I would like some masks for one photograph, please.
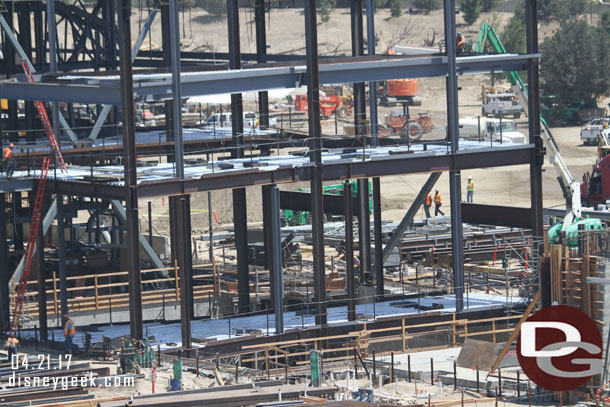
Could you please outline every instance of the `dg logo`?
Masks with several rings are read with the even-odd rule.
[[[593,376],[602,372],[602,338],[595,322],[580,310],[569,306],[559,305],[544,308],[532,315],[527,321],[522,324],[517,346],[517,354],[519,362],[524,372],[534,383],[543,388],[554,391],[565,391],[574,389],[585,383]]]

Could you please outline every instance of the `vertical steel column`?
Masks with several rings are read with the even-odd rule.
[[[56,23],[54,1],[46,1],[46,7],[47,19],[49,51],[49,73],[57,73],[57,42]],[[60,135],[59,110],[57,102],[52,102],[52,122],[54,131],[57,136],[59,143],[60,141]]]
[[[359,240],[361,271],[363,276],[369,274],[371,266],[370,245],[370,216],[369,207],[368,178],[358,180],[358,187],[360,203],[359,234]],[[356,134],[362,141],[363,148],[367,144],[366,107],[364,82],[353,83],[354,99],[354,114]],[[364,55],[362,1],[362,0],[353,0],[350,3],[352,56],[360,56]]]
[[[66,257],[65,232],[64,206],[63,204],[64,196],[61,194],[56,194],[56,199],[57,213],[56,217],[58,226],[57,230],[58,236],[57,242],[58,262],[58,273],[60,289],[60,294],[61,314],[64,315],[68,313],[67,282]]]
[[[270,205],[269,198],[270,200],[269,192],[272,187],[271,185],[265,185],[261,187],[262,194],[263,216],[263,239],[265,254],[265,264],[264,266],[268,269],[270,269],[272,261],[272,254],[271,249],[272,243],[272,238],[271,219],[272,213],[270,210]]]
[[[3,331],[7,330],[10,325],[10,307],[9,292],[10,274],[8,258],[9,252],[7,231],[8,221],[6,214],[6,193],[0,193],[0,257],[5,260],[0,262],[0,325]]]
[[[456,68],[456,41],[455,18],[455,0],[444,0],[445,43],[448,62],[448,74],[446,80],[447,110],[447,122],[452,154],[457,154],[459,138],[458,113],[458,96]],[[460,171],[449,171],[450,185],[451,225],[454,291],[456,298],[456,311],[460,312],[463,308],[463,290],[464,284],[463,261],[463,231],[461,212],[461,178]]]
[[[353,212],[352,189],[349,180],[344,182],[344,204],[345,226],[345,251],[346,273],[347,286],[348,306],[348,321],[356,321],[356,307],[355,300],[356,296],[354,267],[353,238]]]
[[[324,235],[323,187],[322,170],[322,144],[320,118],[318,51],[316,0],[306,0],[305,5],[306,50],[307,72],[308,119],[310,142],[310,161],[314,163],[313,174],[310,185],[311,190],[313,263],[314,275],[314,300],[316,307],[316,314],[315,321],[317,325],[326,325],[327,321],[326,287],[325,280]]]
[[[238,188],[233,190],[233,204],[235,239],[237,255],[238,293],[239,311],[242,313],[250,311],[250,302],[249,271],[247,255],[247,223],[246,188]],[[229,69],[241,69],[241,57],[239,31],[239,17],[238,0],[227,0],[228,31],[229,41]],[[233,149],[231,153],[233,158],[244,158],[243,123],[243,105],[242,94],[231,94],[232,130]]]
[[[5,68],[4,72],[8,78],[16,74],[15,68],[16,66],[16,55],[14,47],[10,43],[8,36],[4,32],[4,37],[3,44],[4,46],[2,51],[4,60],[2,64]],[[16,142],[18,138],[18,132],[14,131],[18,129],[17,100],[8,100],[8,113],[7,130],[14,130],[9,135],[9,140],[12,142]],[[9,10],[3,13],[3,14],[7,23],[12,29],[14,25],[13,20],[13,14],[11,10]]]
[[[176,233],[178,250],[177,257],[179,269],[180,281],[180,300],[181,322],[182,347],[187,348],[192,348],[191,335],[191,325],[193,301],[192,284],[192,258],[191,254],[190,201],[190,195],[186,194],[184,195],[174,196],[170,197],[170,203],[173,201],[176,213],[177,229]]]
[[[383,255],[382,226],[381,200],[380,191],[380,178],[376,177],[372,179],[373,187],[374,234],[375,246],[375,257],[374,261],[375,269],[376,291],[377,296],[382,299],[384,294],[383,265]],[[369,82],[369,91],[371,142],[371,146],[375,147],[379,147],[378,123],[377,100],[377,86],[376,82]],[[367,0],[367,27],[368,55],[375,55],[375,35],[374,22],[375,0]]]
[[[266,52],[267,44],[266,37],[265,14],[265,0],[255,0],[255,14],[256,36],[256,43],[257,55],[256,60],[258,63],[262,63],[266,62]],[[258,93],[259,97],[259,105],[260,127],[262,129],[266,129],[269,125],[269,116],[268,93],[267,91],[262,91]]]
[[[15,192],[12,194],[13,202],[13,207],[14,211],[13,215],[15,224],[14,225],[15,238],[14,239],[14,251],[24,251],[24,240],[25,238],[23,224],[22,222],[17,222],[16,219],[21,215],[22,203],[22,196],[21,192]]]
[[[137,177],[135,138],[135,118],[133,94],[133,76],[131,58],[131,31],[130,26],[131,0],[120,0],[119,15],[119,37],[121,101],[123,121],[124,171],[126,198],[126,228],[129,286],[130,316],[130,332],[133,339],[139,340],[143,339],[143,324],[139,245]]]
[[[530,190],[532,235],[542,240],[544,231],[543,226],[543,200],[542,177],[542,168],[544,160],[543,143],[541,136],[540,107],[539,60],[530,60],[527,68],[528,89],[529,143],[536,145],[530,163]],[[537,4],[536,0],[526,0],[525,6],[526,22],[526,45],[528,53],[538,53]],[[541,305],[545,307],[551,305],[550,282],[546,273],[540,273],[539,264],[535,264],[536,272],[540,275]]]
[[[15,9],[17,13],[19,26],[19,32],[17,37],[25,53],[30,61],[34,61],[32,54],[32,46],[30,4],[24,3],[15,3]],[[30,130],[39,127],[38,125],[39,121],[35,120],[36,117],[34,103],[30,101],[24,101],[24,110],[27,129]],[[28,130],[26,137],[28,143],[35,143],[35,133]]]
[[[208,199],[208,208],[209,236],[209,259],[211,263],[214,263],[214,259],[213,236],[213,217],[212,196],[212,192],[208,191],[207,195]]]
[[[282,258],[282,241],[280,219],[280,190],[275,186],[269,189],[269,199],[271,216],[272,246],[272,261],[270,270],[273,282],[273,290],[272,295],[274,304],[275,318],[275,333],[280,334],[284,333],[283,305],[284,293]]]
[[[182,132],[182,108],[180,66],[180,52],[179,23],[178,0],[169,0],[170,27],[170,57],[172,73],[172,90],[173,94],[172,115],[172,131],[174,139],[174,148],[176,177],[180,180],[184,180],[184,152]]]
[[[172,43],[170,34],[171,30],[171,16],[169,3],[164,2],[160,2],[161,20],[161,26],[162,30],[161,33],[163,57],[163,66],[167,67],[171,67],[171,53]],[[174,141],[174,136],[173,115],[169,113],[173,111],[173,100],[165,100],[164,105],[166,116],[165,126],[166,134],[166,141]],[[167,162],[175,162],[174,155],[175,154],[171,153],[167,155]]]
[[[38,230],[36,245],[38,264],[38,307],[39,311],[38,314],[39,318],[40,336],[41,341],[46,341],[48,337],[47,308],[46,287],[46,283],[45,281],[47,273],[45,266],[44,255],[44,234],[42,224]],[[43,205],[43,208],[47,208],[47,205]],[[44,209],[42,213],[47,213]],[[43,201],[47,203],[47,200]]]

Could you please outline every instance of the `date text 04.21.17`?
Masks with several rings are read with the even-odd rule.
[[[13,354],[11,360],[11,366],[12,370],[37,370],[41,371],[60,370],[66,370],[70,369],[72,355],[68,354],[64,355],[60,354],[56,359],[52,358],[50,354],[39,354],[35,357],[32,356],[28,357],[19,357],[19,355]]]

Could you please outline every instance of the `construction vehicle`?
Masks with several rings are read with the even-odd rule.
[[[523,107],[521,104],[517,95],[509,89],[503,90],[488,86],[482,84],[482,117],[500,117],[511,116],[516,119],[520,118]]]
[[[541,136],[549,156],[549,160],[554,166],[559,175],[558,180],[566,199],[566,214],[563,220],[549,227],[548,232],[549,243],[555,243],[559,241],[561,235],[565,234],[569,245],[577,245],[577,236],[580,230],[590,230],[601,229],[602,225],[600,218],[582,218],[581,191],[588,189],[575,180],[564,160],[545,120],[541,115],[540,119],[541,125]],[[478,40],[474,48],[475,52],[482,52],[486,41],[489,41],[493,50],[500,54],[507,53],[495,30],[485,23],[483,23],[479,32]],[[523,106],[527,106],[528,96],[526,87],[518,73],[510,70],[506,74],[513,88],[519,97]],[[607,191],[610,195],[610,172],[607,179],[609,183]]]
[[[320,95],[320,113],[323,118],[330,118],[334,113],[340,119],[345,119],[352,114],[352,108],[349,104],[345,103],[343,96],[324,96]],[[296,95],[294,101],[295,111],[308,112],[308,104],[307,95]]]
[[[610,121],[610,117],[604,117],[602,118],[597,118],[592,120],[588,125],[581,129],[580,134],[580,138],[581,142],[585,145],[592,145],[597,144],[600,139],[600,136],[603,130],[608,128]]]
[[[421,98],[418,94],[418,84],[417,79],[397,79],[395,80],[389,80],[385,82],[380,82],[377,87],[377,96],[381,106],[395,106],[399,103],[406,103],[410,106],[421,106],[422,102]]]
[[[403,139],[408,139],[411,141],[416,141],[421,139],[423,135],[430,132],[434,129],[434,125],[432,122],[431,115],[427,112],[420,112],[414,117],[411,116],[404,110],[392,110],[389,114],[385,116],[385,125],[390,132],[391,135],[396,135]],[[384,132],[380,131],[380,136],[385,136]]]
[[[525,135],[517,131],[515,123],[511,120],[507,119],[503,119],[466,116],[459,119],[459,130],[460,138],[482,141],[505,142],[521,144],[527,143]]]

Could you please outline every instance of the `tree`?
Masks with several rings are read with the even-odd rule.
[[[492,10],[495,6],[496,5],[498,0],[483,0],[481,1],[482,7],[482,11],[484,12],[488,12]]]
[[[441,0],[413,0],[413,4],[415,8],[427,10],[425,11],[429,13],[430,11],[440,9],[442,2]]]
[[[589,9],[592,0],[539,0],[539,10],[544,19],[555,18],[562,24],[565,22],[575,19],[579,16],[589,11]]]
[[[227,5],[225,0],[196,0],[195,5],[196,5],[202,8],[210,14],[217,17],[220,16],[225,15],[227,11]]]
[[[464,19],[467,25],[471,25],[476,22],[481,12],[482,8],[481,0],[462,0],[460,8],[464,15]]]
[[[391,16],[395,18],[400,17],[402,13],[401,6],[401,1],[399,0],[389,0],[388,3],[389,6],[391,11]]]
[[[518,4],[513,15],[504,29],[500,37],[504,46],[508,53],[526,53],[526,40],[525,17],[525,12],[524,7],[520,4]]]
[[[593,27],[581,20],[566,21],[552,37],[546,38],[542,45],[541,50],[544,57],[541,62],[541,78],[546,92],[557,97],[558,103],[564,106],[576,103],[589,107],[593,105],[597,98],[608,94],[610,90],[610,74],[607,67],[610,62],[610,38],[606,31],[599,27]]]
[[[336,6],[336,1],[334,0],[319,0],[319,3],[321,20],[324,24],[330,20],[330,10]]]

